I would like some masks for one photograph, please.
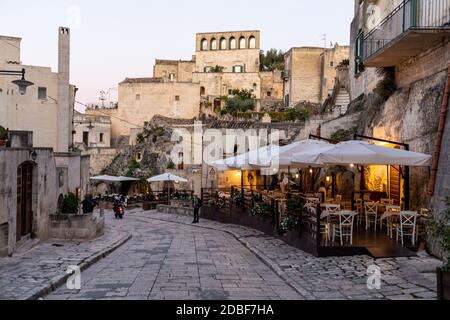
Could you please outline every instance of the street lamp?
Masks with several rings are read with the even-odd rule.
[[[26,94],[27,87],[34,85],[32,82],[25,80],[25,70],[24,68],[20,71],[19,71],[0,70],[0,75],[20,76],[22,76],[23,77],[19,80],[15,80],[11,82],[15,84],[19,87],[19,92],[22,96]]]

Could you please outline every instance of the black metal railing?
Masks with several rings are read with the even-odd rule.
[[[399,36],[405,32],[412,29],[425,29],[450,28],[450,0],[407,0],[395,9],[364,37],[363,46],[363,60],[366,60],[384,48]]]

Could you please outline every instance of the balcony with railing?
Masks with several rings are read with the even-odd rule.
[[[407,0],[395,9],[364,37],[362,52],[364,65],[368,67],[390,67],[395,66],[439,44],[445,39],[450,39],[450,0]]]

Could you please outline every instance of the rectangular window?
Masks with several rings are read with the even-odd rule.
[[[175,101],[180,101],[180,96],[178,95],[175,96]]]
[[[355,41],[355,74],[358,74],[364,71],[363,58],[364,33],[361,31],[358,35]]]
[[[267,97],[271,97],[272,94],[271,91],[267,91]]]
[[[104,141],[104,133],[100,133],[99,138],[99,140],[102,144]]]
[[[85,146],[89,146],[89,132],[85,132],[87,131],[83,132],[83,143]]]
[[[170,73],[169,76],[169,81],[173,82],[173,80],[174,82],[176,77],[174,73]]]
[[[139,101],[141,99],[141,95],[140,94],[136,94],[136,101]]]
[[[38,99],[41,100],[46,100],[47,98],[47,88],[45,87],[38,87]]]

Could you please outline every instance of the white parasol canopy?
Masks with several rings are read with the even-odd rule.
[[[303,164],[299,163],[293,163],[292,160],[293,155],[306,152],[311,152],[328,147],[332,146],[332,144],[319,140],[306,139],[306,140],[300,141],[281,147],[277,150],[274,149],[272,154],[265,158],[261,155],[258,159],[258,162],[253,162],[250,159],[250,164],[255,165],[262,167],[278,167],[284,169],[289,168],[287,167],[295,168],[307,166],[321,166],[320,164],[312,163]]]
[[[431,155],[429,155],[371,144],[363,141],[355,140],[341,143],[306,153],[295,154],[291,160],[296,163],[312,163],[326,165],[346,165],[350,164],[361,165],[393,165],[416,166],[430,166]]]
[[[243,170],[258,170],[260,166],[253,165],[250,163],[257,163],[259,158],[267,159],[268,156],[277,154],[280,147],[275,145],[268,145],[237,156],[232,157],[225,159],[213,161],[210,165],[214,167],[220,171]]]
[[[188,180],[184,178],[168,173],[164,173],[164,174],[156,176],[153,177],[148,179],[147,181],[151,183],[152,182],[171,182],[169,181],[178,182],[188,182]]]
[[[139,179],[128,177],[120,176],[118,177],[116,176],[103,175],[99,176],[91,177],[90,180],[108,182],[123,182],[134,181],[138,181]]]

